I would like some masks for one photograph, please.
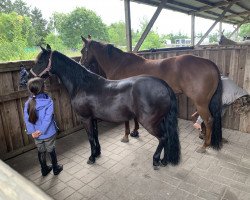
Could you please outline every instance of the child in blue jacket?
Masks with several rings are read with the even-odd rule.
[[[54,175],[58,175],[63,169],[63,167],[57,163],[57,158],[55,150],[55,138],[56,140],[57,127],[54,121],[54,108],[52,99],[44,92],[44,79],[37,77],[29,80],[28,83],[28,89],[32,95],[25,104],[24,109],[24,118],[27,130],[27,134],[32,135],[33,138],[38,149],[38,156],[41,167],[41,172],[44,177],[53,169]],[[46,151],[50,154],[52,165],[52,167],[47,165],[46,160]]]

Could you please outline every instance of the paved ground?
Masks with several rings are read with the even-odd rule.
[[[229,140],[229,143],[224,145],[223,149],[219,152],[209,149],[206,154],[200,154],[195,151],[201,144],[202,140],[198,139],[198,132],[193,129],[191,121],[179,120],[180,134],[182,150],[182,161],[180,165],[176,167],[170,166],[160,168],[160,170],[153,170],[152,165],[152,157],[156,148],[157,140],[141,128],[141,137],[138,139],[130,138],[130,142],[126,144],[119,142],[124,132],[124,124],[116,125],[103,122],[99,124],[100,142],[102,149],[102,155],[93,166],[86,163],[90,153],[89,144],[85,132],[80,131],[58,140],[57,147],[60,163],[64,165],[64,171],[58,176],[54,176],[50,174],[45,178],[41,177],[40,170],[36,155],[36,150],[31,151],[8,161],[7,163],[34,183],[48,194],[55,199],[61,200],[65,199],[70,200],[87,199],[110,200],[156,200],[160,199],[181,200],[211,199],[232,200],[250,200],[250,134],[243,133],[236,131],[225,129],[223,131],[223,136]]]

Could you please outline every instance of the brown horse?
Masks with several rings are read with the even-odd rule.
[[[154,60],[146,59],[133,53],[124,52],[110,44],[105,44],[89,39],[82,38],[84,45],[81,51],[82,55],[80,61],[81,65],[88,66],[92,63],[98,63],[99,65],[105,73],[108,79],[116,80],[138,75],[145,74],[151,75],[159,78],[165,80],[176,93],[183,93],[191,99],[193,100],[199,114],[204,120],[206,127],[206,135],[203,146],[197,151],[204,152],[209,145],[216,149],[220,149],[222,144],[221,109],[221,104],[222,86],[220,77],[220,73],[217,66],[210,60],[191,55],[183,55],[164,59]],[[135,118],[135,132],[139,128],[138,123]],[[130,130],[127,127],[126,133]]]

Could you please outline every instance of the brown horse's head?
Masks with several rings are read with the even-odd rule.
[[[35,61],[35,64],[31,69],[28,75],[28,78],[38,77],[45,78],[45,79],[49,77],[49,72],[51,68],[51,61],[52,51],[50,45],[47,44],[47,45],[46,49],[42,47],[41,48],[42,50],[38,55]]]
[[[91,37],[92,36],[88,35],[88,39],[87,39],[82,36],[81,36],[83,43],[83,47],[81,51],[81,55],[80,64],[86,67],[87,68],[89,67],[91,63],[96,63],[95,58],[92,52],[90,47],[91,45]]]

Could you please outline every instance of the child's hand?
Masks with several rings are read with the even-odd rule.
[[[34,132],[33,131],[32,136],[34,139],[39,137],[41,134],[42,133],[38,130]]]

